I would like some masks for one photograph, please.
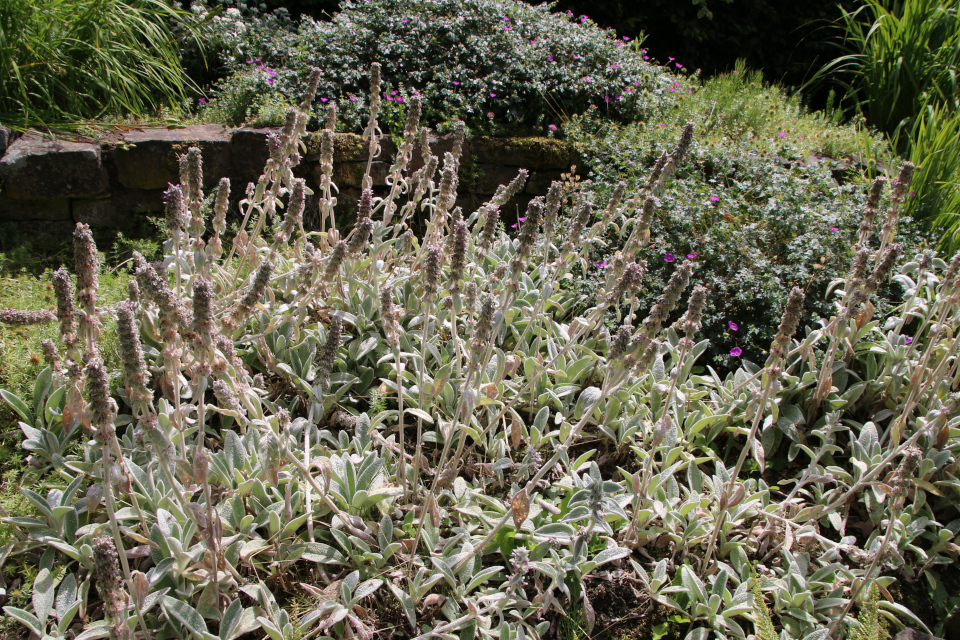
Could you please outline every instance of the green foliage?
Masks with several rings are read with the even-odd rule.
[[[676,145],[653,123],[651,145],[670,148],[659,176],[606,193],[555,182],[547,199],[533,200],[515,237],[498,230],[498,213],[524,185],[521,178],[467,216],[453,206],[458,156],[447,152],[442,172],[410,171],[417,121],[415,108],[393,164],[385,197],[367,200],[353,230],[335,227],[330,163],[315,195],[295,176],[307,108],[273,148],[264,173],[242,205],[243,221],[231,243],[224,243],[224,197],[208,227],[204,212],[199,148],[187,151],[180,207],[171,204],[160,265],[133,258],[140,292],[118,305],[101,288],[90,229],[78,224],[76,291],[57,275],[60,308],[76,302],[76,314],[62,313],[61,358],[35,374],[25,393],[0,392],[16,419],[36,478],[19,489],[37,512],[14,520],[19,539],[11,546],[32,589],[3,610],[38,637],[70,638],[78,611],[120,636],[189,634],[228,640],[244,636],[366,638],[388,631],[410,637],[541,638],[560,626],[574,638],[598,633],[599,582],[667,622],[687,625],[687,639],[745,638],[764,596],[783,640],[824,637],[837,629],[852,604],[851,581],[917,581],[955,558],[960,515],[953,491],[960,446],[960,395],[951,392],[958,349],[960,256],[948,263],[930,252],[902,264],[887,232],[876,251],[865,233],[858,267],[834,282],[825,317],[803,327],[801,288],[793,291],[764,367],[748,361],[724,376],[709,369],[701,326],[712,296],[707,269],[694,270],[694,259],[673,261],[665,287],[637,261],[642,252],[680,241],[637,212],[636,202],[698,208],[702,197],[683,185],[706,156],[689,127]],[[559,283],[603,246],[617,254],[587,306]],[[761,187],[730,184],[776,210],[778,195],[829,189],[796,173]],[[871,318],[877,292],[890,278],[906,294],[902,305]],[[300,220],[307,195],[317,198],[323,231],[304,233]],[[924,623],[901,603],[879,601],[876,609],[920,628]],[[15,327],[52,320],[44,314],[3,310],[2,320]],[[428,220],[423,238],[414,237],[408,222],[422,212]],[[369,124],[371,164],[381,148],[376,120]],[[765,590],[758,602],[754,564],[763,557]],[[626,309],[619,327],[607,333],[604,320]],[[662,292],[652,307],[641,297],[648,288]],[[465,126],[455,122],[456,150],[464,143]],[[119,365],[100,359],[117,349]]]
[[[632,185],[645,179],[656,159],[676,140],[685,121],[695,122],[698,133],[688,165],[680,170],[672,187],[660,196],[660,207],[654,223],[656,241],[639,253],[648,263],[648,290],[640,295],[642,305],[651,306],[676,266],[663,258],[669,254],[682,263],[690,253],[704,284],[711,290],[711,304],[705,315],[701,331],[711,341],[708,350],[713,365],[732,366],[731,349],[741,348],[746,359],[761,362],[779,323],[787,294],[794,285],[807,290],[805,324],[830,313],[830,304],[823,296],[829,284],[846,273],[865,204],[864,188],[852,170],[846,176],[855,181],[839,186],[834,175],[836,161],[816,161],[816,155],[851,156],[868,135],[852,126],[838,127],[821,114],[808,114],[776,88],[764,87],[758,75],[742,71],[710,79],[699,89],[678,99],[678,108],[657,114],[646,123],[620,125],[606,121],[594,110],[567,126],[567,135],[590,168],[596,194],[606,197],[620,180]],[[594,303],[596,287],[604,278],[605,265],[622,245],[621,230],[613,228],[604,245],[595,247],[576,281],[569,283],[588,307]],[[921,247],[924,239],[908,226],[903,237],[913,247]]]
[[[867,591],[867,596],[861,607],[859,616],[857,620],[858,625],[851,636],[852,640],[887,640],[887,622],[880,615],[878,605],[880,598],[878,585],[873,581]]]
[[[654,104],[668,106],[674,102],[673,81],[684,78],[648,63],[636,40],[627,40],[594,24],[551,13],[546,6],[531,7],[515,0],[424,1],[376,0],[369,2],[347,2],[331,22],[318,22],[305,17],[296,32],[268,27],[266,16],[251,20],[246,31],[238,31],[235,23],[215,20],[212,24],[234,35],[236,45],[223,51],[234,74],[216,87],[214,104],[224,100],[223,110],[235,121],[274,91],[293,103],[302,92],[306,78],[302,71],[305,65],[317,66],[322,72],[318,96],[348,104],[369,100],[360,70],[376,60],[382,64],[384,105],[419,94],[423,96],[424,120],[434,126],[455,117],[465,120],[472,129],[488,132],[543,131],[594,104],[616,118],[640,117]],[[248,61],[277,70],[269,86]],[[323,120],[323,104],[318,102],[313,127]],[[362,120],[343,120],[349,130],[362,126]]]
[[[196,88],[183,72],[170,24],[180,22],[182,13],[161,0],[5,0],[0,7],[0,118],[6,123],[25,127],[40,124],[69,123],[108,115],[149,114],[162,106],[177,110]]]
[[[848,53],[830,62],[818,72],[819,76],[833,76],[847,91],[847,98],[853,101],[869,123],[895,138],[902,127],[909,131],[926,106],[957,108],[959,94],[956,70],[960,62],[960,19],[957,0],[868,0],[854,11],[844,11],[842,22],[838,26],[842,35],[841,45]]]

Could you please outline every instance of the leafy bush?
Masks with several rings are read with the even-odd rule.
[[[0,6],[0,116],[4,122],[23,126],[91,119],[106,115],[148,114],[161,107],[179,109],[196,88],[181,68],[174,37],[168,25],[180,23],[182,14],[161,0],[5,0]]]
[[[609,194],[618,182],[641,186],[658,157],[669,149],[688,120],[696,123],[698,136],[691,148],[689,166],[680,169],[673,186],[662,194],[654,226],[656,241],[639,255],[648,260],[648,281],[655,285],[639,297],[642,305],[651,305],[676,266],[664,259],[665,255],[682,262],[691,254],[715,302],[705,315],[701,331],[711,342],[708,350],[713,366],[732,367],[738,360],[727,355],[736,347],[750,360],[761,360],[777,328],[790,288],[800,285],[807,293],[804,324],[830,313],[830,302],[824,295],[829,284],[847,273],[866,200],[865,188],[858,179],[839,186],[833,172],[845,157],[856,154],[868,135],[852,126],[839,127],[821,113],[807,114],[795,99],[786,99],[778,88],[764,86],[758,73],[748,73],[741,64],[736,72],[712,78],[704,86],[679,97],[675,108],[652,114],[648,122],[620,125],[608,122],[594,110],[567,126],[566,134],[592,170],[590,177],[598,194]],[[603,279],[604,267],[623,243],[616,228],[604,247],[595,248],[583,279],[575,282],[588,307],[594,305],[597,281]],[[919,247],[923,241],[913,230],[908,236],[912,247]],[[854,168],[845,177],[856,178]]]
[[[63,354],[51,350],[29,401],[0,390],[19,415],[34,471],[20,489],[38,513],[7,521],[27,535],[12,549],[31,560],[32,603],[3,609],[39,637],[133,637],[137,630],[231,640],[252,632],[279,640],[303,637],[372,638],[375,632],[420,637],[544,638],[564,620],[590,636],[605,613],[590,601],[598,570],[631,594],[642,591],[645,610],[676,610],[689,639],[746,638],[752,624],[765,637],[820,639],[850,627],[854,605],[862,624],[884,617],[924,626],[909,609],[863,586],[903,580],[936,583],[956,558],[960,515],[953,495],[960,442],[958,398],[952,391],[960,264],[922,254],[893,277],[908,295],[895,316],[871,318],[872,295],[890,277],[899,251],[888,224],[877,252],[863,245],[854,268],[834,292],[835,316],[812,329],[801,328],[802,289],[793,290],[764,367],[749,362],[726,377],[694,373],[707,345],[697,333],[714,296],[700,284],[691,261],[677,263],[654,307],[647,312],[636,297],[648,284],[634,253],[650,243],[648,219],[618,193],[592,210],[589,193],[555,182],[547,198],[533,201],[515,238],[497,229],[499,210],[523,184],[524,174],[467,217],[453,206],[462,124],[438,174],[436,157],[414,174],[407,171],[419,123],[415,99],[385,198],[365,193],[358,222],[349,234],[333,225],[329,129],[319,199],[325,231],[303,234],[305,182],[294,178],[310,95],[279,137],[271,139],[272,157],[243,205],[245,218],[229,252],[222,246],[229,182],[222,182],[206,212],[199,149],[188,150],[179,185],[168,190],[166,256],[158,266],[138,257],[129,299],[109,311],[98,304],[97,253],[86,225],[76,230],[76,297],[65,270],[53,275]],[[594,307],[578,313],[576,299],[556,285],[614,223],[632,229]],[[103,360],[99,313],[115,311],[123,372],[115,400]],[[672,175],[683,169],[693,133],[689,128],[640,195],[665,194]],[[53,322],[49,311],[5,311],[2,319],[15,324]],[[632,312],[614,332],[602,331],[604,317],[623,302]],[[430,216],[422,244],[405,227],[418,208]],[[367,137],[372,159],[379,148],[375,101]],[[906,166],[894,198],[891,225],[902,202],[909,172]],[[668,320],[685,300],[687,312],[671,327]],[[85,629],[75,619],[80,608],[93,620]]]
[[[296,33],[268,28],[262,19],[254,20],[226,53],[234,74],[215,89],[216,99],[243,106],[229,112],[241,113],[258,101],[246,89],[250,83],[247,61],[255,61],[278,72],[270,86],[257,86],[262,95],[275,91],[294,101],[302,92],[306,78],[301,70],[308,64],[322,69],[319,97],[363,103],[367,93],[359,70],[378,60],[383,66],[385,102],[408,101],[413,94],[423,95],[425,121],[437,126],[457,116],[475,130],[490,132],[533,130],[541,132],[591,105],[599,105],[613,117],[630,118],[644,114],[653,103],[671,104],[674,76],[650,64],[637,43],[562,14],[551,14],[546,6],[533,7],[511,0],[428,1],[376,0],[368,2],[347,2],[331,22],[318,22],[305,17]],[[363,125],[357,120],[345,124],[352,129]],[[319,126],[320,116],[311,126]]]

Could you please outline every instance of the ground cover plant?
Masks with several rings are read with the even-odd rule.
[[[363,72],[374,60],[383,64],[384,97],[381,122],[389,133],[400,136],[411,96],[422,96],[424,122],[436,126],[460,117],[474,131],[501,133],[532,130],[541,133],[592,104],[602,106],[612,117],[629,118],[645,112],[652,101],[672,103],[674,74],[654,65],[636,41],[599,28],[585,17],[551,13],[547,5],[532,7],[520,2],[499,0],[442,1],[374,0],[370,2],[345,2],[331,22],[319,22],[305,16],[298,25],[279,30],[275,18],[268,15],[246,20],[238,13],[212,21],[210,27],[226,65],[234,73],[214,89],[205,117],[234,124],[258,115],[265,104],[282,100],[291,105],[298,101],[306,81],[305,66],[315,66],[323,70],[318,99],[340,101],[342,123],[348,130],[361,129],[367,93]],[[678,62],[670,65],[675,74],[685,71]]]
[[[333,106],[322,134],[321,231],[303,232],[306,185],[292,174],[319,74],[314,70],[305,99],[270,142],[271,157],[259,182],[246,190],[243,225],[229,248],[223,242],[229,182],[204,195],[199,149],[181,158],[181,184],[167,191],[168,240],[156,264],[137,256],[126,300],[109,308],[99,299],[98,254],[85,224],[75,234],[75,276],[61,269],[52,278],[57,310],[3,310],[2,321],[16,326],[58,322],[61,341],[44,343],[47,362],[30,398],[0,392],[19,415],[33,471],[19,491],[34,512],[3,518],[12,527],[0,557],[31,568],[31,599],[3,611],[38,636],[237,638],[249,633],[281,640],[308,637],[549,637],[640,632],[637,618],[674,626],[656,633],[689,638],[768,638],[885,637],[884,625],[925,625],[891,594],[916,580],[947,592],[958,550],[956,394],[960,261],[924,253],[900,266],[896,231],[914,167],[906,163],[888,195],[880,181],[863,213],[850,266],[831,288],[832,314],[808,327],[800,323],[805,291],[793,288],[763,365],[747,362],[724,377],[697,364],[707,347],[699,328],[716,294],[699,281],[696,260],[679,258],[654,305],[640,305],[649,266],[637,254],[654,241],[652,220],[698,142],[691,124],[638,185],[623,185],[603,200],[569,182],[532,201],[513,235],[499,225],[499,209],[524,185],[525,171],[474,213],[454,208],[460,144],[438,159],[419,128],[419,100],[413,96],[385,198],[374,197],[367,178],[358,221],[350,232],[334,224],[332,172]],[[625,230],[594,307],[586,309],[560,283],[614,224]],[[593,605],[613,590],[635,600],[634,618],[619,627]],[[374,64],[366,140],[372,160],[379,152],[380,67]],[[111,385],[102,317],[115,314],[122,382]],[[903,307],[875,318],[875,294],[891,277],[906,292]],[[421,210],[428,219],[426,234],[417,239],[406,225]],[[417,172],[407,171],[418,137],[426,162]],[[626,308],[617,327],[605,329],[607,314]]]

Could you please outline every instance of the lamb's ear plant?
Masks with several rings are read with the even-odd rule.
[[[182,158],[182,184],[167,190],[165,259],[153,264],[136,254],[128,300],[108,309],[98,304],[97,252],[87,227],[78,226],[76,275],[53,273],[57,312],[4,311],[5,323],[59,322],[61,345],[44,344],[47,363],[29,401],[1,392],[18,415],[36,480],[20,490],[36,513],[3,518],[16,532],[1,558],[26,558],[37,565],[32,604],[4,609],[40,637],[127,638],[149,633],[230,640],[243,636],[371,638],[388,630],[405,637],[545,638],[572,610],[581,611],[584,630],[598,632],[597,583],[632,584],[648,604],[676,610],[687,638],[773,636],[814,640],[853,631],[874,634],[880,619],[923,626],[906,607],[885,599],[891,582],[928,576],[957,558],[956,468],[959,445],[956,395],[960,264],[925,254],[897,268],[894,236],[903,188],[897,184],[884,228],[873,234],[884,184],[875,184],[849,276],[835,294],[837,312],[811,329],[800,326],[804,289],[793,289],[764,366],[749,363],[721,377],[703,358],[708,344],[698,335],[712,298],[691,260],[678,263],[653,307],[640,308],[656,208],[696,143],[692,124],[639,185],[620,185],[601,203],[591,191],[554,182],[544,198],[533,198],[515,237],[503,232],[498,213],[527,183],[525,170],[472,213],[454,207],[463,128],[455,124],[454,149],[439,162],[419,124],[414,100],[386,190],[374,191],[369,171],[381,151],[375,99],[364,131],[368,159],[358,221],[348,230],[333,216],[332,114],[320,136],[322,161],[317,216],[305,209],[308,185],[295,176],[313,96],[309,94],[269,143],[270,156],[261,179],[245,192],[242,223],[229,248],[222,247],[229,182],[219,182],[210,212],[203,205],[201,155],[191,148]],[[589,263],[611,224],[624,231],[594,305],[582,311],[568,276]],[[907,292],[899,314],[877,319],[871,299],[891,275]],[[115,375],[103,363],[102,318],[115,314],[122,370]],[[418,138],[424,166],[410,171]],[[424,238],[411,232],[417,220],[426,221]]]

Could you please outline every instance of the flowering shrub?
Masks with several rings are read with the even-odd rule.
[[[454,207],[465,126],[455,122],[456,142],[442,160],[429,154],[422,170],[408,171],[419,127],[419,100],[413,98],[385,197],[374,198],[367,175],[356,226],[347,234],[333,219],[332,108],[322,137],[321,232],[303,233],[306,184],[293,174],[319,73],[314,71],[302,107],[289,110],[283,132],[268,139],[272,157],[242,203],[244,220],[230,248],[222,246],[229,181],[205,198],[199,149],[181,157],[181,184],[167,190],[165,259],[155,265],[136,255],[128,299],[111,310],[100,306],[96,248],[85,224],[75,234],[76,275],[60,270],[53,277],[61,344],[44,343],[47,364],[29,401],[0,390],[19,416],[35,475],[20,490],[37,510],[32,517],[5,518],[21,532],[0,557],[27,553],[37,565],[32,604],[3,610],[39,637],[130,638],[142,632],[230,640],[252,633],[276,639],[405,637],[545,638],[577,618],[587,634],[616,623],[593,605],[598,584],[617,585],[648,613],[660,607],[682,614],[689,640],[748,636],[814,639],[878,624],[878,617],[923,626],[909,609],[886,596],[897,580],[940,581],[938,567],[956,561],[959,518],[955,498],[960,432],[952,380],[956,372],[960,263],[922,254],[893,277],[907,292],[898,314],[874,320],[872,296],[890,276],[902,247],[893,241],[912,166],[904,166],[887,213],[867,208],[857,237],[855,265],[834,293],[831,317],[804,331],[802,288],[791,290],[764,366],[748,364],[725,377],[692,373],[708,344],[698,333],[713,298],[697,275],[695,257],[670,262],[669,279],[650,308],[640,302],[652,265],[637,256],[655,241],[657,202],[694,147],[692,124],[655,166],[635,199],[619,184],[604,201],[558,182],[531,203],[514,238],[500,232],[499,209],[525,184],[525,171],[474,213]],[[613,226],[628,229],[591,308],[582,311],[558,283]],[[123,381],[113,394],[101,355],[101,314],[116,315]],[[366,138],[371,160],[379,154],[380,68],[374,64]],[[423,238],[415,238],[405,224],[418,208],[430,218]],[[49,314],[8,310],[4,323],[45,322]],[[603,331],[604,316],[618,308],[629,309],[615,331]],[[798,462],[772,480],[773,460]]]
[[[246,61],[262,57],[264,64],[279,70],[273,87],[261,87],[262,92],[277,91],[292,99],[301,94],[306,78],[300,71],[307,64],[323,70],[318,96],[345,102],[366,100],[361,70],[376,60],[383,65],[385,102],[401,104],[415,95],[423,96],[424,120],[435,126],[457,116],[472,128],[489,132],[528,130],[542,131],[591,105],[598,105],[615,117],[632,117],[645,112],[652,103],[670,105],[673,76],[650,63],[636,42],[564,14],[552,14],[546,5],[532,7],[514,0],[415,0],[373,0],[369,2],[343,2],[342,9],[329,23],[304,18],[296,32],[264,28],[255,19],[231,48],[222,50],[235,74],[221,83],[215,92],[219,99],[235,103],[247,82]],[[357,128],[359,120],[346,121],[347,128]]]
[[[825,294],[829,285],[846,274],[854,254],[852,248],[867,201],[863,186],[856,182],[839,185],[833,173],[835,161],[814,156],[816,152],[850,149],[856,132],[831,127],[812,115],[801,115],[792,121],[789,134],[780,129],[787,116],[769,109],[775,102],[747,82],[714,79],[697,94],[680,98],[679,117],[688,116],[704,126],[690,152],[690,162],[662,195],[653,226],[655,240],[639,255],[648,261],[648,282],[657,283],[640,297],[642,304],[650,305],[673,271],[673,260],[694,260],[714,303],[703,319],[702,334],[710,340],[706,361],[725,367],[739,366],[730,357],[761,361],[776,330],[790,289],[800,285],[807,293],[803,321],[806,325],[830,313],[831,303]],[[569,138],[592,169],[593,188],[599,193],[608,193],[619,183],[642,185],[651,166],[679,134],[684,122],[668,110],[642,123],[618,125],[603,118],[593,109],[567,127]],[[763,115],[718,104],[728,92],[721,84],[731,84],[751,92]],[[582,274],[586,277],[571,283],[589,307],[593,304],[595,283],[603,278],[603,270],[594,266]],[[620,230],[613,228],[605,246],[596,246],[590,264],[609,260],[620,245]],[[916,227],[908,224],[903,235],[911,256],[925,244]],[[890,309],[889,297],[896,304],[900,290],[884,288],[878,304],[882,314]],[[740,324],[739,331],[728,326],[731,321]]]

